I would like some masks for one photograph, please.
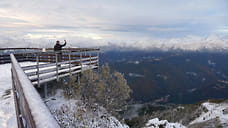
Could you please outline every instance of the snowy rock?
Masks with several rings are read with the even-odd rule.
[[[149,120],[146,125],[147,126],[143,128],[162,128],[160,127],[165,128],[187,128],[181,124],[177,123],[170,123],[166,120],[160,120],[160,122],[158,118],[154,118],[154,119]]]
[[[228,114],[223,112],[225,111],[224,110],[228,109],[228,103],[222,103],[218,104],[214,103],[206,102],[201,105],[204,106],[208,111],[206,113],[202,113],[200,116],[190,123],[191,124],[199,123],[204,122],[209,120],[218,118],[220,120],[221,124],[227,124],[228,127]]]

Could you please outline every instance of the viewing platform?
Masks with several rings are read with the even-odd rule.
[[[99,68],[99,49],[89,48],[63,48],[62,53],[62,61],[59,62],[57,58],[57,53],[54,52],[53,48],[0,48],[0,64],[11,63],[12,85],[14,96],[15,105],[16,111],[17,123],[19,128],[42,128],[46,127],[51,128],[58,128],[59,126],[44,103],[40,95],[35,88],[44,88],[44,93],[46,97],[47,93],[47,84],[45,83],[55,80],[58,82],[60,78],[68,76],[71,74],[75,74],[80,77],[80,73],[86,70]],[[32,62],[31,65],[23,66],[20,65],[19,62]]]

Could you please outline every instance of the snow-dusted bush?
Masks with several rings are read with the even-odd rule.
[[[116,116],[118,116],[118,112],[123,111],[126,107],[127,104],[126,101],[129,97],[130,99],[130,94],[132,91],[128,85],[127,86],[127,82],[122,74],[116,71],[112,72],[111,71],[108,65],[105,65],[100,68],[98,72],[96,71],[88,70],[82,73],[81,81],[80,84],[77,84],[75,79],[74,79],[71,74],[71,78],[65,89],[67,95],[71,97],[77,96],[78,97],[82,97],[92,108],[94,103],[97,103],[105,108],[110,112]]]

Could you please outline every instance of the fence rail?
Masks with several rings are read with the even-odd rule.
[[[53,52],[53,48],[46,48],[44,53],[42,48],[0,48],[0,64],[9,63],[10,63],[10,58],[9,54],[12,53],[13,53],[19,62],[24,61],[36,61],[36,57],[39,53],[40,55],[40,61],[43,62],[48,62],[55,63],[55,53]],[[63,60],[68,60],[69,56],[70,53],[71,55],[71,60],[76,59],[81,58],[79,57],[86,58],[96,56],[94,53],[98,53],[100,49],[96,48],[63,48],[62,53],[63,51]],[[79,55],[82,54],[81,56]]]
[[[37,91],[36,91],[31,82],[26,75],[20,66],[15,57],[12,53],[10,56],[11,58],[11,62],[12,66],[11,70],[12,74],[12,83],[15,101],[15,103],[18,127],[21,128],[42,128],[46,127],[53,128],[58,128],[59,126],[57,122],[56,122],[47,108],[43,102]]]

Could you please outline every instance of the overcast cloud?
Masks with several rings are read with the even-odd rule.
[[[154,42],[160,42],[174,40],[185,40],[191,37],[197,37],[200,41],[212,35],[216,35],[219,37],[226,37],[228,34],[228,0],[158,0],[89,0],[0,0],[0,28],[1,32],[0,39],[0,45],[3,47],[23,47],[32,46],[47,47],[52,46],[56,40],[68,39],[69,46],[86,47],[97,47],[111,44],[125,45],[129,46],[138,44],[136,42],[141,42],[139,46],[137,47],[154,45]]]

